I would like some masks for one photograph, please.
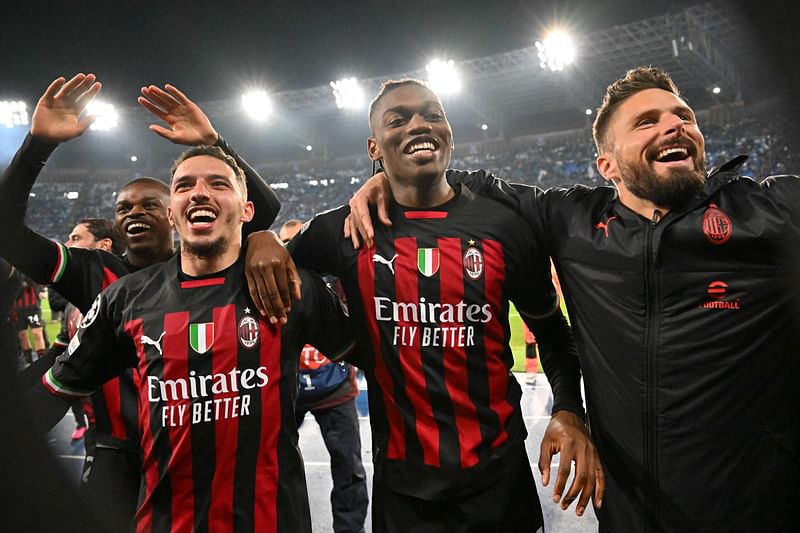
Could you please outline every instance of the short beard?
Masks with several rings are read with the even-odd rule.
[[[656,206],[671,210],[685,206],[703,187],[705,179],[705,161],[702,157],[695,161],[696,170],[669,170],[666,175],[656,175],[651,168],[643,168],[643,165],[630,165],[620,162],[620,169],[623,182],[630,193],[637,197],[651,202]]]
[[[210,259],[221,255],[227,249],[228,245],[227,239],[225,237],[221,237],[212,242],[197,244],[181,241],[181,247],[183,252],[189,255],[195,256],[199,259]]]

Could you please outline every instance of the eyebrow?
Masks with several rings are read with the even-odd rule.
[[[390,113],[398,113],[400,114],[407,113],[417,108],[416,106],[398,105],[385,110],[382,115],[385,116]],[[440,102],[433,100],[427,100],[419,107],[426,109],[431,106],[435,105],[442,109]]]

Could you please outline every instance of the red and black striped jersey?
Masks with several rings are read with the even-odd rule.
[[[288,246],[298,265],[341,277],[354,323],[365,325],[356,334],[360,349],[352,362],[364,370],[369,381],[370,410],[376,478],[388,483],[394,490],[432,500],[494,483],[502,469],[493,467],[510,447],[527,436],[520,409],[521,389],[510,372],[513,362],[508,321],[509,299],[528,319],[553,314],[559,303],[550,279],[549,261],[540,252],[525,221],[505,206],[455,187],[455,197],[439,207],[423,210],[390,205],[391,227],[376,224],[375,246],[371,249],[353,250],[352,244],[341,237],[342,222],[350,210],[346,207],[316,216]]]
[[[15,304],[15,309],[30,309],[34,308],[38,310],[40,308],[39,287],[28,277],[26,275],[23,279],[22,288],[17,297]]]
[[[65,396],[82,396],[130,365],[138,368],[144,488],[136,517],[138,532],[213,531],[257,531],[293,533],[311,530],[302,460],[298,450],[294,404],[297,392],[297,354],[307,341],[341,358],[353,347],[342,306],[319,278],[303,273],[304,298],[294,305],[287,326],[273,325],[259,317],[246,289],[242,260],[219,274],[195,279],[181,275],[178,257],[125,277],[99,296],[67,350],[43,379],[50,391]]]

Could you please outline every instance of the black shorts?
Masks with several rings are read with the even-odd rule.
[[[536,486],[523,442],[506,452],[511,455],[508,475],[501,476],[496,483],[477,492],[453,498],[437,500],[425,500],[393,491],[379,482],[373,486],[372,533],[534,533],[543,530],[543,517]]]
[[[15,310],[17,318],[16,323],[17,331],[24,331],[30,328],[40,328],[44,326],[44,321],[43,323],[40,307],[28,307],[18,308]]]

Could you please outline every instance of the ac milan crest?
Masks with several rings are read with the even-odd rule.
[[[713,244],[719,245],[725,243],[730,237],[732,233],[732,224],[730,218],[718,208],[716,204],[711,203],[705,213],[703,219],[703,230],[707,240]]]
[[[463,255],[463,263],[464,269],[469,278],[475,280],[479,279],[483,273],[484,267],[484,259],[480,250],[475,247],[470,246]]]
[[[259,339],[259,326],[257,320],[250,315],[246,315],[239,321],[237,329],[239,342],[241,346],[247,349],[251,349],[255,347]]]

